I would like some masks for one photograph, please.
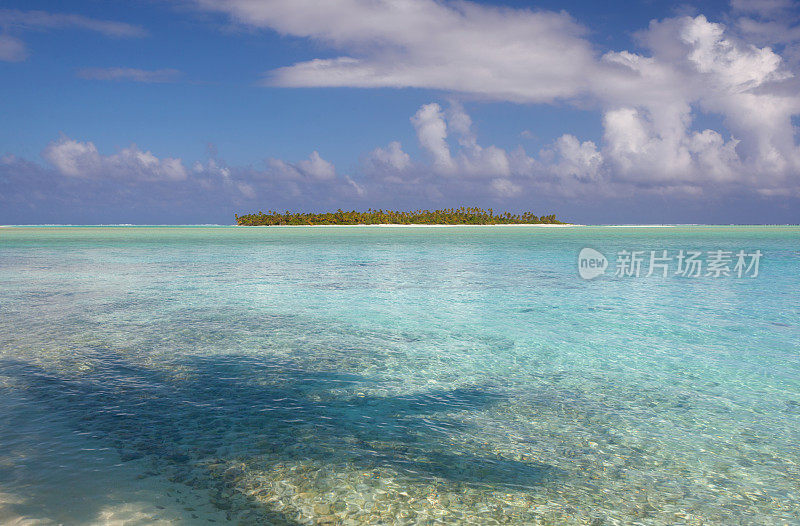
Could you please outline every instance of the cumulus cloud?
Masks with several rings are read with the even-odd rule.
[[[714,182],[725,181],[735,186],[744,185],[758,191],[797,188],[800,168],[800,154],[791,120],[800,110],[794,74],[779,54],[769,47],[758,47],[742,40],[740,35],[701,16],[653,21],[647,30],[639,34],[640,41],[650,52],[650,56],[622,52],[605,54],[605,62],[635,73],[625,85],[612,84],[605,97],[603,113],[604,135],[603,153],[609,166],[622,178],[646,184],[656,182],[666,187],[689,185],[696,190]],[[726,130],[693,129],[693,121],[698,110],[722,116]]]
[[[681,21],[680,39],[691,47],[687,57],[694,65],[698,72],[708,74],[718,83],[721,89],[740,92],[757,87],[769,81],[786,79],[793,75],[789,72],[781,69],[782,58],[769,48],[758,48],[752,45],[739,45],[734,41],[724,37],[724,27],[719,24],[710,23],[703,15],[693,18],[686,18]]]
[[[410,167],[411,163],[410,157],[407,153],[403,151],[400,141],[393,141],[388,144],[386,148],[378,147],[373,150],[366,158],[367,170],[371,172],[378,171],[382,171],[401,172]]]
[[[417,134],[420,145],[429,155],[432,160],[432,171],[442,175],[458,174],[462,176],[507,176],[510,172],[510,165],[506,152],[494,146],[483,147],[478,144],[476,136],[472,129],[472,120],[458,101],[451,101],[446,113],[438,103],[424,104],[411,119]],[[457,141],[458,149],[453,155],[448,139],[450,130]]]
[[[444,111],[438,103],[424,104],[412,119],[421,145],[429,154],[431,165],[410,162],[418,174],[427,174],[451,175],[443,181],[458,180],[477,192],[487,192],[501,198],[510,198],[521,194],[535,185],[539,189],[547,188],[552,191],[573,193],[577,184],[589,185],[600,181],[606,170],[604,156],[592,141],[580,141],[572,135],[565,135],[559,138],[549,147],[542,150],[538,158],[529,156],[521,146],[510,152],[494,145],[482,146],[474,129],[472,120],[459,101],[452,101]],[[419,184],[423,182],[436,185],[437,181],[423,176],[409,179],[386,179],[391,182]]]
[[[336,178],[336,173],[334,165],[322,158],[317,151],[313,151],[310,155],[308,159],[293,163],[274,158],[268,159],[269,173],[280,179],[297,180],[309,180],[324,181]]]
[[[166,158],[160,159],[149,151],[142,151],[135,145],[122,149],[118,153],[107,156],[100,154],[93,142],[81,142],[64,137],[48,145],[42,153],[43,157],[63,176],[91,179],[106,178],[130,181],[180,181],[186,179],[187,172],[179,158]]]
[[[748,189],[767,195],[795,195],[799,186],[796,170],[787,165],[788,161],[774,150],[769,151],[770,140],[764,141],[764,151],[757,150],[752,158],[746,155],[739,138],[724,136],[712,129],[692,130],[689,106],[667,104],[652,108],[621,107],[604,113],[602,140],[600,144],[568,134],[560,136],[533,157],[520,146],[510,151],[496,146],[481,146],[469,116],[460,104],[454,102],[444,111],[436,102],[422,106],[413,119],[428,160],[410,160],[403,177],[397,177],[388,163],[366,163],[368,173],[389,184],[433,188],[441,196],[453,191],[455,182],[477,194],[491,194],[504,199],[526,194],[579,197],[612,196],[629,192],[658,194],[671,193],[701,195],[706,191],[714,195]],[[776,118],[781,108],[761,116],[765,124]],[[437,134],[431,134],[420,122],[436,124]],[[441,158],[450,159],[451,163],[443,172]],[[371,153],[368,160],[378,151],[385,155],[386,150],[379,148]],[[747,114],[749,110],[745,106],[740,112]],[[792,149],[791,138],[785,147]]]
[[[242,170],[230,167],[216,159],[216,149],[213,145],[209,145],[211,156],[205,163],[195,162],[192,168],[195,182],[206,191],[212,192],[227,191],[234,199],[242,197],[246,200],[252,200],[258,197],[259,193],[256,185],[247,177],[248,173],[241,174]]]
[[[427,0],[331,0],[325,3],[309,0],[194,0],[201,8],[222,13],[238,23],[311,40],[335,54],[267,72],[265,83],[281,86],[413,87],[443,90],[450,104],[425,103],[410,119],[423,155],[414,160],[397,141],[373,149],[362,157],[362,174],[337,174],[334,166],[315,151],[306,159],[294,162],[270,158],[264,167],[229,167],[214,159],[196,165],[187,175],[180,159],[160,159],[133,146],[112,155],[101,155],[92,143],[63,139],[50,145],[43,154],[62,180],[176,180],[183,171],[186,185],[195,183],[240,199],[292,200],[321,206],[335,199],[402,195],[433,200],[482,196],[511,201],[538,195],[596,196],[683,193],[706,195],[743,190],[751,194],[800,196],[800,148],[797,143],[796,117],[800,114],[800,36],[794,4],[783,0],[734,1],[727,26],[699,14],[654,21],[636,35],[637,51],[618,50],[602,53],[587,39],[587,31],[566,13],[492,7],[467,1]],[[540,104],[577,104],[597,112],[602,132],[592,138],[572,129],[530,155],[522,147],[483,145],[476,125],[459,101],[492,100]],[[95,77],[141,80],[156,72],[95,70]],[[11,28],[88,27],[75,22],[34,22],[35,16]],[[533,122],[524,137],[542,134]],[[5,51],[7,57],[22,57],[18,42],[17,52]],[[701,122],[720,122],[713,127],[701,126]]]
[[[81,78],[93,80],[124,81],[128,81],[146,83],[167,83],[177,81],[181,75],[180,71],[173,69],[145,70],[141,69],[112,67],[113,68],[85,68],[78,71],[77,74]]]
[[[205,163],[195,162],[193,166],[193,173],[204,176],[208,179],[203,183],[210,185],[209,183],[214,180],[219,180],[229,184],[231,181],[232,170],[230,168],[219,163],[216,159],[212,157]]]
[[[547,149],[542,152],[542,157],[549,161],[551,172],[563,178],[573,178],[585,180],[591,182],[599,179],[604,160],[603,156],[598,150],[594,142],[590,141],[582,142],[572,135],[566,134],[557,139],[551,149]]]
[[[683,140],[683,125],[672,123],[666,123],[663,115],[652,115],[647,111],[634,108],[620,108],[605,113],[603,121],[605,148],[607,158],[621,178],[641,182],[667,180],[673,177],[686,177],[689,173],[691,160]],[[675,120],[680,121],[683,113],[673,114]]]
[[[515,174],[535,172],[598,183],[615,180],[644,187],[697,188],[723,180],[760,189],[796,188],[800,161],[792,118],[800,114],[800,84],[791,65],[800,67],[800,47],[795,4],[786,0],[733,1],[733,27],[714,22],[703,16],[682,16],[655,21],[635,36],[645,52],[613,51],[601,55],[588,39],[586,30],[566,13],[493,7],[466,1],[408,0],[400,3],[383,0],[332,0],[321,5],[310,0],[273,0],[262,2],[243,0],[195,0],[202,9],[224,13],[237,23],[315,40],[340,53],[337,58],[322,58],[280,68],[267,74],[267,83],[283,86],[417,87],[438,89],[485,99],[527,103],[580,102],[602,113],[603,141],[587,140],[574,132],[558,139],[535,160],[520,150],[511,153],[494,146],[480,147],[467,115],[455,103],[446,111],[436,103],[423,106],[412,118],[420,145],[431,161],[431,169],[438,175],[507,178]],[[726,128],[695,129],[698,112],[719,115]],[[794,62],[787,62],[771,44],[780,43]]]
[[[334,165],[321,157],[317,151],[312,151],[308,160],[299,161],[296,166],[300,173],[307,177],[318,180],[329,180],[336,177],[336,173]]]
[[[458,101],[451,101],[447,114],[448,124],[457,137],[457,141],[461,149],[457,157],[457,163],[463,175],[484,176],[498,176],[505,177],[510,174],[510,165],[508,157],[504,150],[493,145],[486,147],[479,146],[472,124],[472,120]]]
[[[420,145],[432,158],[434,169],[441,173],[452,173],[455,169],[455,165],[451,156],[449,146],[446,141],[447,135],[447,125],[440,104],[432,103],[421,107],[410,120],[415,127]]]
[[[103,152],[91,141],[79,141],[63,136],[48,145],[42,152],[43,164],[0,152],[0,213],[4,222],[20,214],[35,221],[57,222],[81,220],[91,222],[101,214],[105,221],[124,221],[126,217],[146,217],[148,221],[182,222],[233,221],[233,214],[259,209],[303,209],[359,206],[371,190],[358,174],[350,175],[336,174],[334,165],[314,152],[305,160],[294,162],[272,159],[254,166],[233,166],[218,158],[216,148],[210,147],[207,160],[185,164],[180,158],[159,156],[133,145],[110,154]],[[33,217],[25,210],[36,210]]]

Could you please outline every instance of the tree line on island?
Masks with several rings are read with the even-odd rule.
[[[513,214],[509,212],[496,213],[491,208],[486,210],[479,208],[461,207],[439,210],[417,210],[407,212],[369,209],[365,212],[336,210],[336,212],[318,213],[287,212],[281,213],[274,211],[253,213],[235,217],[237,225],[242,226],[322,225],[364,225],[387,224],[412,224],[481,225],[514,224],[564,224],[556,219],[555,214],[540,216],[527,212],[520,214]]]

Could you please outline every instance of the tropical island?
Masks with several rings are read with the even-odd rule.
[[[236,224],[240,226],[331,225],[373,225],[388,224],[411,225],[481,225],[526,224],[565,224],[556,219],[555,214],[540,216],[527,212],[520,214],[505,212],[497,214],[491,208],[486,210],[479,208],[461,207],[439,210],[418,210],[407,212],[369,209],[365,212],[336,210],[336,212],[318,213],[288,212],[282,213],[275,211],[253,213],[240,216],[235,214]]]

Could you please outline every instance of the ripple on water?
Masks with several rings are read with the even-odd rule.
[[[796,443],[800,440],[795,325],[785,321],[786,298],[777,308],[736,287],[699,282],[691,286],[707,294],[697,298],[671,282],[653,284],[573,281],[574,242],[560,241],[544,246],[510,231],[469,245],[399,233],[398,243],[278,240],[229,243],[222,237],[184,246],[160,245],[151,239],[121,247],[47,248],[34,261],[0,252],[3,320],[0,329],[0,414],[13,424],[0,429],[0,522],[38,516],[56,523],[237,521],[250,524],[414,524],[437,523],[522,524],[790,524],[800,522]],[[44,498],[61,493],[89,503],[80,508]],[[779,271],[771,288],[785,291],[793,278]],[[730,308],[715,315],[721,297]]]

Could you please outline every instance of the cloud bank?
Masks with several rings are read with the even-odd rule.
[[[160,159],[149,151],[141,151],[135,144],[112,155],[101,155],[92,142],[81,142],[64,137],[47,146],[42,155],[60,174],[70,177],[95,179],[104,178],[132,181],[178,181],[186,179],[186,171],[180,159],[172,158]]]
[[[733,1],[724,24],[701,15],[656,19],[635,35],[636,48],[603,52],[589,41],[589,31],[567,13],[492,7],[465,1],[312,0],[194,0],[199,9],[220,13],[238,24],[308,39],[332,54],[265,72],[265,85],[295,87],[425,88],[443,92],[409,113],[404,125],[414,130],[420,154],[411,154],[398,139],[372,146],[353,167],[336,169],[321,147],[311,146],[305,160],[266,159],[254,166],[233,166],[214,156],[194,163],[129,146],[116,152],[100,152],[90,140],[61,137],[43,149],[42,163],[6,155],[0,162],[0,200],[9,203],[14,195],[29,202],[80,198],[81,191],[117,203],[122,199],[157,206],[155,199],[191,207],[200,202],[232,209],[280,207],[319,209],[343,206],[442,206],[495,203],[538,210],[536,203],[577,203],[577,210],[593,202],[609,203],[628,198],[669,209],[672,203],[746,202],[755,198],[783,204],[800,200],[800,148],[797,141],[797,119],[800,114],[800,32],[794,4],[784,0]],[[573,129],[531,152],[518,145],[485,144],[466,107],[485,101],[503,101],[518,104],[574,105],[595,111],[602,130],[595,138]],[[76,26],[116,37],[142,36],[143,31],[79,18],[0,10],[0,27],[21,30]],[[80,71],[86,78],[156,82],[174,79],[178,72],[111,68]],[[20,60],[28,56],[23,43],[8,33],[0,34],[0,60]],[[537,135],[535,122],[522,134]]]
[[[797,42],[800,33],[791,18],[792,6],[786,0],[733,1],[730,27],[698,15],[654,21],[636,36],[642,52],[623,50],[601,54],[587,38],[588,31],[566,13],[492,7],[470,2],[337,0],[320,3],[309,0],[196,0],[200,8],[225,14],[238,23],[314,40],[341,54],[334,58],[319,58],[270,71],[265,78],[266,84],[291,87],[408,87],[437,89],[463,97],[534,104],[577,103],[600,111],[604,130],[601,144],[581,139],[579,131],[557,139],[545,156],[552,165],[546,172],[562,179],[599,183],[607,181],[645,187],[696,192],[713,185],[744,186],[763,193],[797,195],[800,184],[800,152],[792,119],[800,114],[800,91],[792,61],[785,60],[772,46]],[[460,137],[460,151],[453,155],[446,143],[445,120],[440,106],[426,105],[411,119],[435,173],[468,176],[483,174],[506,178],[531,171],[540,161],[477,145],[454,113],[449,117],[449,129]],[[699,130],[694,125],[700,115],[719,115],[725,128]]]

